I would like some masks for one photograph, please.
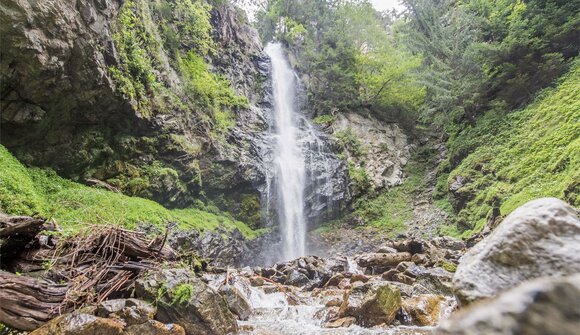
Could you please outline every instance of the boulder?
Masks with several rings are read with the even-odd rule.
[[[576,335],[580,329],[580,273],[572,276],[559,278],[545,277],[526,282],[517,287],[504,292],[494,299],[486,300],[473,304],[441,323],[435,334],[440,335],[500,334],[505,335],[517,334],[534,335]]]
[[[350,316],[356,318],[358,324],[366,327],[370,327],[382,324],[389,324],[394,320],[397,313],[401,307],[401,295],[399,289],[392,285],[365,284],[365,285],[357,287],[345,292],[343,300],[339,310],[339,317],[345,317]]]
[[[491,297],[504,290],[514,287],[524,281],[544,275],[561,276],[580,272],[580,222],[576,210],[564,202],[554,198],[544,198],[528,202],[514,211],[486,238],[469,250],[462,258],[453,279],[455,292],[461,303],[466,304],[484,298]]]
[[[400,252],[398,253],[369,253],[360,255],[356,259],[357,264],[362,267],[381,266],[383,267],[388,266],[396,266],[400,263],[406,261],[410,261],[412,256],[410,252]]]
[[[354,324],[356,323],[356,318],[352,317],[343,317],[345,318],[340,318],[326,323],[325,326],[327,328],[334,328],[349,327]]]
[[[415,296],[403,300],[403,308],[411,318],[413,323],[418,326],[433,326],[437,324],[439,319],[440,318],[444,303],[444,297],[439,295],[427,294]]]
[[[226,300],[213,289],[187,269],[165,269],[153,272],[135,282],[135,297],[157,301],[157,309],[156,319],[162,322],[181,324],[188,335],[198,334],[219,335],[234,333],[238,330],[235,316],[230,312]]]
[[[229,310],[236,315],[237,315],[240,320],[247,320],[252,310],[251,304],[246,297],[239,288],[234,285],[229,285],[225,284],[220,288],[220,292],[225,298],[228,304]]]
[[[88,314],[78,313],[72,313],[60,316],[50,321],[41,327],[30,333],[30,335],[51,335],[55,334],[64,335],[124,335],[124,325],[118,320],[103,318]]]
[[[127,327],[123,334],[126,335],[186,335],[184,328],[179,325],[173,324],[164,324],[158,321],[153,320],[149,320],[144,323]]]
[[[147,322],[148,320],[153,319],[156,313],[156,309],[145,301],[134,299],[116,299],[105,301],[99,304],[96,311],[96,315],[100,317],[121,319],[128,326]]]

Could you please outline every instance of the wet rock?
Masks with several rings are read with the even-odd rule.
[[[435,333],[439,335],[499,334],[506,335],[522,334],[529,335],[577,335],[580,328],[580,273],[573,276],[561,278],[542,278],[529,281],[502,293],[498,297],[473,304],[452,316],[449,320],[443,321]]]
[[[437,324],[441,314],[444,301],[444,297],[431,294],[425,294],[404,299],[402,304],[404,309],[411,318],[414,324],[420,326],[433,326]]]
[[[342,273],[338,273],[330,278],[325,285],[326,286],[338,286],[338,285],[345,277]]]
[[[401,252],[397,253],[390,254],[382,253],[370,253],[359,255],[356,259],[357,264],[362,267],[368,267],[377,266],[382,267],[393,266],[397,266],[400,262],[409,261],[411,260],[411,253],[407,252]]]
[[[295,269],[291,269],[286,277],[284,281],[285,284],[299,287],[307,284],[310,282],[308,277],[303,273]]]
[[[328,322],[325,325],[326,328],[334,328],[349,327],[354,324],[356,323],[356,318],[352,317],[343,317],[345,318],[340,318],[336,320]]]
[[[394,320],[396,315],[402,304],[400,290],[396,287],[388,284],[379,285],[367,284],[363,286],[354,288],[350,291],[346,291],[339,313],[339,317],[351,316],[356,318],[358,324],[366,327],[370,327],[381,324],[389,324]]]
[[[554,198],[546,198],[531,201],[517,209],[507,217],[503,221],[491,234],[467,252],[462,258],[453,279],[453,283],[457,296],[463,304],[491,296],[517,285],[526,280],[535,278],[543,274],[559,276],[580,272],[580,222],[576,210],[564,202]]]
[[[76,313],[61,315],[29,334],[32,335],[51,335],[55,334],[64,335],[124,335],[124,326],[120,321],[111,319],[103,318],[88,314]]]
[[[350,281],[351,280],[347,278],[343,278],[339,283],[337,286],[341,289],[348,289],[352,287]]]
[[[164,269],[150,273],[146,276],[136,281],[135,296],[139,298],[154,300],[159,302],[156,319],[162,322],[171,323],[177,323],[183,326],[187,334],[224,335],[238,330],[235,316],[229,311],[227,301],[213,289],[187,269]]]
[[[156,313],[156,309],[145,301],[134,299],[116,299],[105,301],[99,304],[96,311],[96,315],[100,317],[111,318],[121,319],[127,326],[144,323],[151,319],[153,319]]]
[[[153,320],[149,320],[144,323],[130,326],[125,329],[124,335],[186,335],[184,328],[179,325],[175,324],[164,324],[158,321]]]
[[[251,304],[246,297],[241,291],[241,290],[234,285],[223,285],[219,291],[225,298],[228,304],[229,310],[236,315],[237,315],[240,320],[247,320],[252,310]]]
[[[357,273],[356,273],[352,275],[350,279],[351,283],[358,282],[360,282],[365,283],[369,281],[370,277],[367,276],[363,274]]]
[[[265,283],[265,281],[263,277],[257,276],[252,276],[248,278],[252,286],[263,286]]]

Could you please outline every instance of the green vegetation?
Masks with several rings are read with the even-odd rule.
[[[389,233],[392,236],[399,232],[403,231],[406,227],[405,223],[413,218],[413,209],[412,205],[415,195],[421,192],[424,182],[426,167],[426,163],[415,157],[407,166],[406,171],[408,175],[404,183],[377,194],[368,194],[356,200],[353,206],[355,211],[350,215],[361,218],[364,221],[366,226],[374,227]]]
[[[194,293],[194,289],[192,285],[183,283],[177,286],[172,290],[171,290],[170,294],[172,298],[172,304],[180,304],[189,303],[189,302],[192,298]]]
[[[113,38],[117,47],[120,63],[117,67],[110,67],[110,73],[116,82],[119,92],[132,101],[135,108],[146,118],[166,110],[180,110],[190,114],[196,114],[209,125],[211,136],[217,140],[223,139],[228,130],[236,124],[231,110],[247,107],[248,103],[246,98],[236,94],[227,79],[210,71],[204,57],[215,53],[215,44],[210,34],[212,29],[210,11],[212,7],[203,0],[158,0],[140,1],[128,0],[122,5],[116,23],[116,31]],[[184,90],[174,85],[169,78],[172,72],[178,72],[184,80]]]
[[[329,124],[334,122],[336,118],[334,116],[326,114],[327,115],[321,115],[316,117],[311,121],[315,124],[320,125],[324,125]]]
[[[267,0],[263,11],[257,14],[259,30],[264,41],[276,39],[285,43],[296,58],[296,66],[299,72],[305,74],[311,107],[317,115],[324,116],[332,113],[352,110],[367,111],[381,119],[400,120],[405,116],[415,114],[423,102],[425,95],[424,88],[413,79],[412,72],[421,65],[421,57],[410,53],[389,30],[384,28],[392,23],[392,17],[376,13],[369,1],[332,1],[310,0],[297,2],[292,0]]]
[[[524,109],[505,114],[489,112],[478,120],[476,127],[464,129],[448,140],[451,158],[466,155],[455,169],[451,170],[446,180],[447,184],[451,183],[460,176],[466,180],[465,185],[457,191],[455,196],[466,200],[466,204],[458,208],[457,227],[447,228],[444,233],[467,236],[483,228],[492,212],[493,206],[498,206],[503,217],[519,206],[532,199],[549,196],[564,199],[575,207],[580,205],[580,116],[580,63],[577,62],[571,71],[564,77],[556,88],[547,89],[538,96],[535,102]],[[442,174],[442,180],[448,175]]]
[[[107,190],[82,185],[59,177],[52,171],[25,167],[16,160],[4,147],[0,145],[0,161],[4,171],[0,176],[0,209],[8,214],[23,215],[39,215],[54,219],[64,230],[75,231],[88,224],[108,224],[119,225],[129,228],[135,228],[138,223],[145,222],[153,224],[163,229],[168,222],[178,222],[180,229],[196,229],[202,231],[209,231],[223,228],[229,231],[239,229],[245,237],[250,238],[257,236],[260,232],[251,230],[247,225],[216,209],[211,213],[205,210],[196,208],[178,209],[169,210],[155,202],[137,197],[131,197]]]

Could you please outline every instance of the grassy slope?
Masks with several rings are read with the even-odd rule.
[[[462,153],[467,154],[460,164],[448,174],[442,176],[440,184],[447,186],[458,176],[466,177],[470,182],[458,191],[472,199],[458,214],[458,222],[464,231],[454,226],[442,231],[447,234],[468,236],[484,227],[494,203],[500,205],[501,215],[505,216],[521,205],[532,199],[549,196],[563,199],[576,206],[580,206],[580,92],[580,62],[576,62],[572,70],[562,79],[557,87],[546,90],[539,95],[534,102],[524,109],[513,112],[505,116],[489,113],[479,120],[477,126],[463,132],[448,142],[451,155]]]
[[[169,210],[155,202],[140,198],[127,196],[106,190],[82,185],[59,177],[52,171],[25,167],[7,151],[4,147],[0,145],[0,209],[10,214],[21,215],[31,215],[36,214],[54,219],[66,230],[76,230],[84,225],[91,224],[113,224],[133,228],[140,222],[147,222],[163,228],[167,222],[178,222],[181,229],[196,229],[201,231],[214,230],[220,227],[230,230],[237,228],[248,238],[254,237],[258,232],[252,230],[242,222],[233,219],[227,215],[209,207],[204,210],[193,208],[173,210]]]

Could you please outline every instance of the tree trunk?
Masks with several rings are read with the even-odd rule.
[[[65,311],[60,309],[65,299],[68,286],[55,284],[47,281],[35,279],[30,277],[20,276],[10,273],[4,271],[0,271],[0,323],[4,324],[12,328],[29,331],[35,329]]]

